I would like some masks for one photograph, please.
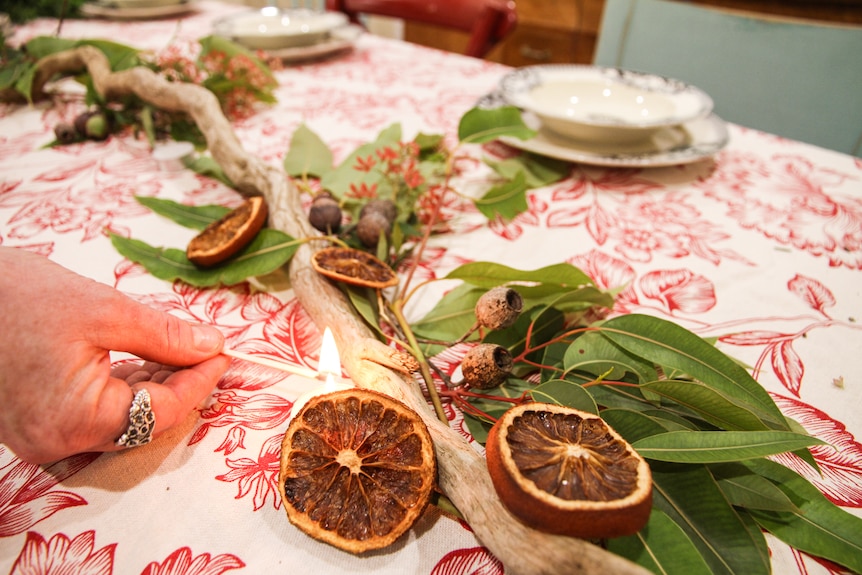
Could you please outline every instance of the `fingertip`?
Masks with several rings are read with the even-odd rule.
[[[195,349],[208,355],[214,355],[220,352],[224,345],[224,336],[221,331],[212,326],[203,324],[191,324],[192,334],[192,338]]]

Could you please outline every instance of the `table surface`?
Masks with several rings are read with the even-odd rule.
[[[452,231],[433,240],[434,258],[426,273],[441,276],[464,261],[487,260],[527,269],[565,261],[581,266],[603,287],[629,286],[614,312],[640,312],[670,319],[704,336],[718,337],[721,349],[747,364],[784,412],[839,450],[815,449],[823,478],[799,468],[834,502],[862,517],[862,417],[862,366],[856,354],[862,346],[860,271],[862,267],[862,160],[730,124],[730,144],[713,159],[680,166],[649,169],[618,169],[573,165],[568,179],[529,193],[529,210],[510,222],[488,222],[467,208],[453,210]],[[180,426],[148,445],[117,454],[76,456],[45,468],[24,463],[0,445],[0,566],[9,566],[38,549],[59,561],[80,561],[78,572],[121,573],[271,573],[501,573],[501,567],[465,526],[431,507],[403,540],[388,549],[358,558],[306,537],[287,522],[276,489],[280,443],[293,402],[303,387],[294,377],[234,361],[207,404]],[[125,261],[102,232],[107,228],[158,245],[183,247],[194,233],[157,216],[132,200],[138,194],[190,203],[236,205],[241,197],[231,189],[187,171],[163,171],[143,142],[124,136],[63,148],[44,148],[57,121],[72,119],[84,106],[77,96],[31,107],[0,104],[0,245],[34,251],[149,304],[187,318],[221,326],[232,346],[302,363],[315,356],[321,337],[280,274],[236,287],[199,290],[158,280]],[[278,165],[297,126],[306,123],[341,157],[398,121],[407,139],[420,132],[455,135],[459,118],[509,70],[503,66],[364,34],[351,52],[278,71],[278,104],[234,125],[248,151]],[[116,22],[104,20],[65,21],[64,37],[108,37],[139,48],[156,49],[208,35],[214,20],[239,8],[202,1],[195,12],[179,20]],[[775,573],[827,573],[825,566],[769,538]],[[56,31],[55,21],[38,20],[16,30],[15,42]],[[428,298],[410,312],[416,317],[434,301]]]

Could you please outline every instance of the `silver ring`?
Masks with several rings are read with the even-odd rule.
[[[151,409],[151,404],[149,392],[145,388],[141,388],[134,396],[129,412],[129,416],[130,424],[125,433],[116,441],[116,445],[122,447],[132,447],[146,444],[151,441],[155,423],[155,416]]]

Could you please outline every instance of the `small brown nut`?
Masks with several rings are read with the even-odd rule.
[[[513,362],[511,355],[506,348],[493,344],[479,344],[470,350],[464,357],[461,364],[461,368],[464,381],[470,388],[489,389],[498,386],[506,381],[512,370]]]
[[[523,299],[517,291],[511,288],[503,287],[496,287],[483,294],[477,302],[474,310],[479,325],[488,329],[495,330],[503,329],[512,326],[518,318],[523,308]]]
[[[357,224],[356,232],[359,239],[363,245],[369,248],[375,248],[378,244],[382,234],[385,238],[391,232],[392,226],[391,222],[382,214],[378,212],[371,212],[360,218]]]
[[[340,207],[337,201],[330,194],[326,193],[317,196],[312,202],[309,212],[309,223],[316,229],[324,233],[337,233],[340,229],[343,215]]]
[[[397,206],[392,200],[375,198],[368,201],[361,209],[359,217],[360,219],[373,212],[377,212],[384,216],[391,225],[395,220],[397,216]]]

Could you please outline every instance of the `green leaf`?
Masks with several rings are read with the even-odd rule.
[[[666,575],[690,575],[708,573],[709,568],[704,559],[682,529],[663,512],[654,508],[651,513],[647,525],[636,534],[631,536],[610,539],[607,543],[607,550],[623,557],[655,573]]]
[[[818,445],[823,445],[825,442],[807,435],[780,431],[674,431],[645,438],[634,443],[633,447],[644,457],[653,460],[682,463],[721,463],[754,459]]]
[[[446,293],[432,310],[427,313],[423,318],[411,324],[411,328],[419,338],[447,342],[456,341],[470,330],[476,322],[474,310],[476,302],[486,290],[464,283]]]
[[[526,339],[529,331],[532,341],[546,341],[562,330],[565,324],[565,319],[561,311],[551,308],[535,308],[526,313],[522,313],[513,325],[506,329],[489,332],[482,340],[486,343],[493,343],[507,348],[514,358],[518,356],[526,349]],[[530,356],[530,358],[538,361],[539,357]],[[530,366],[526,366],[530,372],[534,369]],[[541,355],[541,352],[536,352],[536,355]]]
[[[212,223],[218,220],[230,212],[230,208],[218,205],[192,206],[178,203],[171,200],[141,196],[134,196],[137,201],[154,212],[174,222],[191,229],[202,230]]]
[[[494,186],[483,196],[479,199],[474,200],[474,204],[478,210],[490,220],[494,219],[499,215],[503,220],[510,221],[518,215],[528,210],[528,205],[526,195],[527,187],[524,172],[518,172],[512,180]]]
[[[25,50],[28,55],[37,60],[49,55],[71,49],[78,45],[78,41],[64,38],[60,38],[53,36],[38,36],[25,43]]]
[[[458,267],[447,274],[446,279],[460,279],[471,284],[486,288],[490,288],[505,284],[512,284],[520,282],[534,282],[558,287],[577,288],[586,285],[594,285],[590,277],[576,267],[565,263],[552,265],[535,270],[525,271],[519,270],[500,264],[489,262],[472,262]]]
[[[236,188],[233,183],[224,172],[221,166],[210,156],[206,155],[202,155],[194,158],[184,165],[196,173],[215,179],[232,188]]]
[[[535,401],[565,406],[598,415],[599,411],[591,395],[581,386],[570,381],[558,379],[553,379],[539,385],[528,392],[531,398]]]
[[[296,130],[292,136],[289,149],[284,159],[283,164],[286,172],[289,176],[304,178],[308,177],[319,178],[333,169],[333,154],[324,141],[305,124],[301,124]]]
[[[707,469],[699,465],[686,465],[651,462],[654,490],[654,506],[668,515],[688,536],[715,575],[767,575],[771,572],[769,558],[761,553],[760,535],[748,530],[745,521],[728,502]]]
[[[527,127],[522,120],[520,112],[516,107],[506,106],[500,108],[490,109],[473,108],[461,117],[458,130],[458,136],[461,143],[481,144],[494,140],[502,136],[510,136],[522,139],[529,139],[535,135],[535,131]]]
[[[512,402],[502,401],[496,398],[516,399],[520,397],[532,388],[532,384],[517,378],[510,378],[505,384],[489,390],[482,390],[483,397],[469,399],[470,404],[496,420],[507,410],[512,406]],[[467,410],[463,410],[465,417],[465,421],[471,434],[477,442],[484,444],[493,422],[476,416]]]
[[[603,420],[612,428],[625,438],[630,444],[640,439],[663,433],[667,431],[664,425],[655,419],[641,412],[623,408],[613,408],[602,410],[600,414]]]
[[[244,281],[251,277],[258,276],[273,272],[287,262],[301,243],[281,232],[270,229],[262,229],[250,244],[235,256],[220,266],[207,269],[199,268],[188,260],[184,250],[154,247],[142,241],[111,234],[111,241],[117,251],[126,258],[143,266],[154,276],[167,281],[181,280],[197,287],[207,287],[221,284],[230,286]]]
[[[749,468],[744,465],[735,463],[710,465],[709,469],[716,480],[721,490],[733,506],[749,509],[758,509],[762,510],[799,512],[799,510],[785,493],[777,486],[765,478],[755,473]]]
[[[351,185],[383,185],[385,176],[379,170],[361,171],[354,168],[357,164],[357,157],[366,158],[370,156],[376,160],[376,151],[389,147],[395,147],[401,142],[402,136],[401,125],[397,123],[391,125],[379,133],[375,141],[362,145],[353,152],[334,169],[323,175],[320,181],[321,186],[340,198],[347,194]]]
[[[574,370],[588,373],[611,380],[622,380],[626,373],[636,375],[641,382],[654,381],[657,377],[656,370],[652,364],[614,345],[606,338],[597,332],[587,332],[575,339],[567,348],[563,360],[563,367],[566,372]]]
[[[672,400],[678,406],[682,408],[684,412],[691,413],[722,429],[731,430],[765,430],[769,428],[751,407],[731,398],[711,387],[703,383],[695,381],[661,381],[642,385],[643,391]]]
[[[771,428],[785,430],[789,429],[783,415],[762,386],[739,364],[699,337],[680,326],[666,320],[638,314],[631,314],[617,317],[603,324],[600,329],[612,341],[631,352],[659,365],[677,369],[714,388],[726,396],[748,406]]]
[[[494,171],[507,180],[512,180],[520,173],[524,173],[526,185],[530,188],[534,188],[546,186],[560,180],[568,174],[570,169],[570,163],[563,161],[532,154],[522,154],[499,162],[485,161]]]
[[[750,461],[744,464],[759,475],[768,479],[781,489],[799,510],[791,512],[748,510],[758,524],[780,540],[801,551],[833,561],[857,573],[862,573],[862,519],[843,510],[832,503],[814,486],[795,472],[777,463],[763,459]]]

